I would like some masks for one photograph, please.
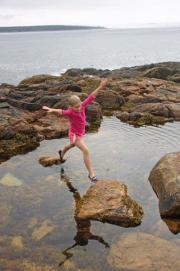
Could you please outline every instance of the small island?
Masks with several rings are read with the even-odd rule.
[[[35,26],[20,26],[0,27],[0,33],[13,32],[29,32],[46,31],[59,31],[76,30],[83,30],[100,29],[105,29],[105,27],[93,26],[85,26],[67,25],[39,25]]]

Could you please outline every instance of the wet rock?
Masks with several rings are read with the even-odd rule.
[[[37,132],[32,126],[33,125],[29,125],[23,121],[20,121],[19,126],[17,123],[15,126],[11,126],[4,118],[3,123],[3,124],[0,128],[0,162],[4,161],[8,159],[13,155],[25,153],[36,148],[39,144],[40,140],[41,140],[38,133]],[[5,126],[6,124],[7,122],[7,126]]]
[[[176,245],[164,239],[159,238],[149,234],[140,232],[138,233],[131,233],[122,235],[116,243],[112,245],[110,252],[108,256],[107,260],[111,268],[117,268],[117,270],[144,271],[144,270],[149,271],[163,270],[170,271],[175,271],[179,269],[180,262],[179,253],[179,246]]]
[[[71,68],[73,69],[69,69],[63,74],[66,76],[74,77],[82,75],[83,73],[81,69]]]
[[[93,68],[79,69],[70,69],[61,76],[43,75],[36,75],[25,79],[17,86],[6,84],[0,84],[0,162],[4,161],[14,155],[27,152],[36,148],[43,139],[59,138],[67,135],[68,126],[68,122],[57,116],[52,116],[41,110],[43,105],[49,106],[55,108],[62,108],[64,109],[68,107],[68,98],[73,94],[78,95],[82,100],[98,86],[101,76],[108,76],[109,82],[105,90],[101,91],[93,104],[89,105],[87,109],[87,115],[88,129],[97,129],[100,124],[102,116],[101,107],[103,108],[103,114],[108,115],[112,115],[114,110],[120,110],[120,112],[129,112],[128,118],[127,113],[123,114],[119,114],[119,118],[128,123],[137,126],[145,125],[162,124],[167,121],[180,120],[180,88],[179,84],[169,81],[174,75],[177,79],[180,74],[180,66],[179,62],[168,62],[134,67],[118,69],[113,71],[107,70],[97,70]],[[158,78],[164,77],[162,71],[169,71],[166,80],[143,77],[152,69],[160,71]]]
[[[166,121],[166,119],[162,117],[159,116],[155,116],[151,114],[147,113],[131,112],[133,113],[123,112],[121,113],[117,113],[115,114],[117,118],[121,120],[122,122],[126,122],[130,124],[136,126],[134,127],[139,127],[145,125],[161,125],[165,123]]]
[[[18,101],[14,99],[8,99],[8,103],[11,105],[24,110],[34,111],[42,109],[41,108],[41,104],[37,103],[32,103],[23,101],[19,101],[18,99]]]
[[[52,114],[48,114],[45,116],[43,116],[33,123],[33,128],[39,133],[37,134],[44,135],[42,136],[46,139],[49,139],[60,138],[67,135],[69,126],[68,125],[68,120],[65,118],[59,117]]]
[[[79,85],[75,84],[71,84],[67,86],[66,89],[67,90],[74,92],[81,92],[82,90],[82,89]]]
[[[162,217],[180,217],[180,152],[175,152],[177,153],[172,153],[168,154],[161,158],[159,162],[155,165],[150,174],[149,179],[150,182],[154,191],[159,199],[159,205],[160,213]]]
[[[166,100],[165,98],[163,99],[162,97],[158,97],[154,95],[150,94],[149,94],[142,96],[132,95],[128,96],[128,101],[132,103],[138,104],[151,103],[158,103],[162,102]]]
[[[124,98],[116,92],[114,91],[110,91],[111,90],[107,91],[103,91],[97,96],[96,101],[103,107],[101,108],[110,109],[117,109],[121,107],[119,106],[122,106],[125,102]]]
[[[113,181],[107,180],[109,181],[99,181],[90,187],[85,195],[80,202],[78,210],[76,210],[76,218],[82,220],[98,220],[103,222],[107,222],[125,227],[134,227],[140,224],[143,215],[143,211],[141,207],[133,200],[127,195],[127,187],[123,184],[117,181]]]
[[[61,98],[61,96],[57,94],[58,95],[45,95],[42,97],[41,98],[39,102],[41,108],[45,105],[49,107],[53,107],[54,105],[58,103]]]
[[[127,78],[137,78],[137,77],[141,78],[145,76],[148,76],[148,72],[151,77],[157,78],[156,76],[161,79],[165,78],[167,76],[172,76],[176,74],[176,76],[180,74],[180,62],[163,62],[161,63],[155,63],[146,65],[130,67],[128,68],[124,68],[113,70],[111,74],[113,77],[114,78],[120,77]]]
[[[167,225],[170,231],[174,234],[178,234],[180,231],[180,219],[163,219],[163,220]]]
[[[168,79],[166,78],[174,73],[174,71],[172,69],[164,67],[155,67],[153,68],[152,68],[146,71],[144,74],[145,77],[149,77],[161,79]]]
[[[12,174],[8,173],[0,180],[0,184],[1,184],[5,186],[14,187],[14,186],[16,187],[21,186],[23,182],[19,179],[13,176]]]
[[[180,103],[175,103],[173,104],[167,104],[167,107],[170,112],[171,112],[170,115],[172,117],[177,121],[179,121],[180,119]]]
[[[138,112],[133,112],[129,114],[129,120],[135,121],[141,118],[142,114]]]
[[[162,116],[155,116],[151,114],[147,113],[141,113],[134,115],[137,117],[135,118],[130,118],[128,122],[128,123],[137,127],[139,127],[145,125],[161,125],[165,123],[166,122],[166,118],[160,117]]]
[[[8,103],[3,101],[4,102],[0,102],[0,109],[3,108],[9,108],[10,106]]]
[[[61,163],[60,160],[60,158],[47,156],[44,156],[39,158],[39,163],[45,167],[51,166],[53,165],[57,165]]]
[[[29,86],[29,85],[41,83],[47,80],[51,80],[51,79],[53,80],[58,78],[60,77],[56,76],[45,74],[41,74],[43,75],[35,75],[31,77],[25,79],[20,82],[18,86],[19,87]]]
[[[141,113],[149,113],[156,116],[169,117],[173,117],[173,116],[170,112],[167,106],[165,105],[167,104],[157,103],[144,103],[146,104],[139,105],[133,108],[133,111]]]
[[[129,103],[140,104],[144,102],[144,97],[141,95],[132,94],[127,96],[129,97],[127,99]]]
[[[99,127],[101,123],[102,117],[102,113],[101,106],[97,103],[93,103],[89,105],[88,105],[86,109],[86,118],[87,122],[91,123],[90,124],[90,125],[91,130],[94,126],[94,128],[99,128]]]
[[[178,74],[175,74],[171,76],[168,77],[168,80],[175,81],[173,82],[180,83],[180,74],[176,73]]]
[[[129,119],[129,113],[127,112],[119,112],[121,113],[117,113],[116,116],[116,117],[122,121],[123,122],[127,122]]]
[[[0,110],[1,111],[0,118],[0,162],[4,161],[11,157],[12,156],[20,153],[24,153],[30,150],[32,150],[39,146],[40,138],[40,136],[34,128],[29,122],[29,121],[33,121],[34,117],[33,118],[32,113],[28,113],[21,110],[12,106],[9,106],[9,108],[4,108]]]
[[[66,76],[76,77],[88,75],[93,76],[106,76],[111,74],[111,71],[107,69],[104,70],[100,69],[99,70],[94,68],[87,68],[81,69],[71,68],[73,69],[69,69],[63,74]]]

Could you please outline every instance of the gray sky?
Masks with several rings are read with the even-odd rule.
[[[180,24],[180,0],[104,0],[0,0],[0,26],[27,25],[59,24],[72,25],[92,25],[110,27],[121,27],[153,26],[154,24],[167,25]]]

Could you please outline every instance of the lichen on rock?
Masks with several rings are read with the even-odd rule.
[[[118,181],[104,180],[100,180],[90,187],[86,193],[82,198],[80,203],[76,211],[76,218],[80,220],[96,220],[109,223],[118,225],[124,227],[134,227],[140,225],[143,214],[143,209],[133,200],[127,195],[127,187],[123,184]]]

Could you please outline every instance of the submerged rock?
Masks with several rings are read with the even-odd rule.
[[[16,236],[14,237],[13,238],[11,244],[11,245],[14,249],[21,250],[23,249],[23,240],[22,236]]]
[[[0,229],[2,226],[2,228],[8,224],[10,220],[10,216],[12,208],[8,206],[5,202],[1,201],[0,202]]]
[[[35,228],[32,234],[32,239],[36,241],[38,241],[45,237],[45,236],[51,232],[55,229],[55,225],[49,220],[45,220],[39,227]]]
[[[180,152],[175,152],[177,153],[170,153],[161,158],[159,162],[155,165],[150,174],[149,179],[150,182],[153,188],[159,199],[159,205],[160,213],[162,217],[176,217],[180,218]]]
[[[180,263],[179,250],[179,246],[176,245],[164,239],[159,238],[149,234],[140,232],[138,233],[131,233],[122,235],[116,243],[112,245],[110,252],[108,256],[107,260],[109,264],[112,268],[117,268],[118,270],[139,271],[154,271],[158,270],[175,271],[179,270]]]
[[[21,186],[23,182],[19,179],[13,176],[12,174],[8,173],[0,180],[0,184],[7,186],[13,187],[14,186]]]
[[[60,160],[60,158],[47,156],[44,156],[39,158],[39,163],[45,167],[51,166],[53,165],[57,165],[61,163]]]
[[[52,271],[57,271],[57,268],[54,266],[50,265],[46,263],[44,263],[34,262],[33,260],[26,258],[27,259],[22,259],[22,257],[18,257],[21,259],[6,259],[3,257],[1,257],[0,262],[0,264],[1,270],[6,271],[4,270],[15,271]]]
[[[107,181],[103,180],[97,182],[89,188],[86,194],[82,198],[76,211],[76,218],[80,220],[97,220],[103,222],[107,222],[113,224],[119,225],[125,227],[134,227],[140,225],[143,214],[143,209],[133,200],[127,195],[127,187],[123,184],[117,181],[109,180]]]

